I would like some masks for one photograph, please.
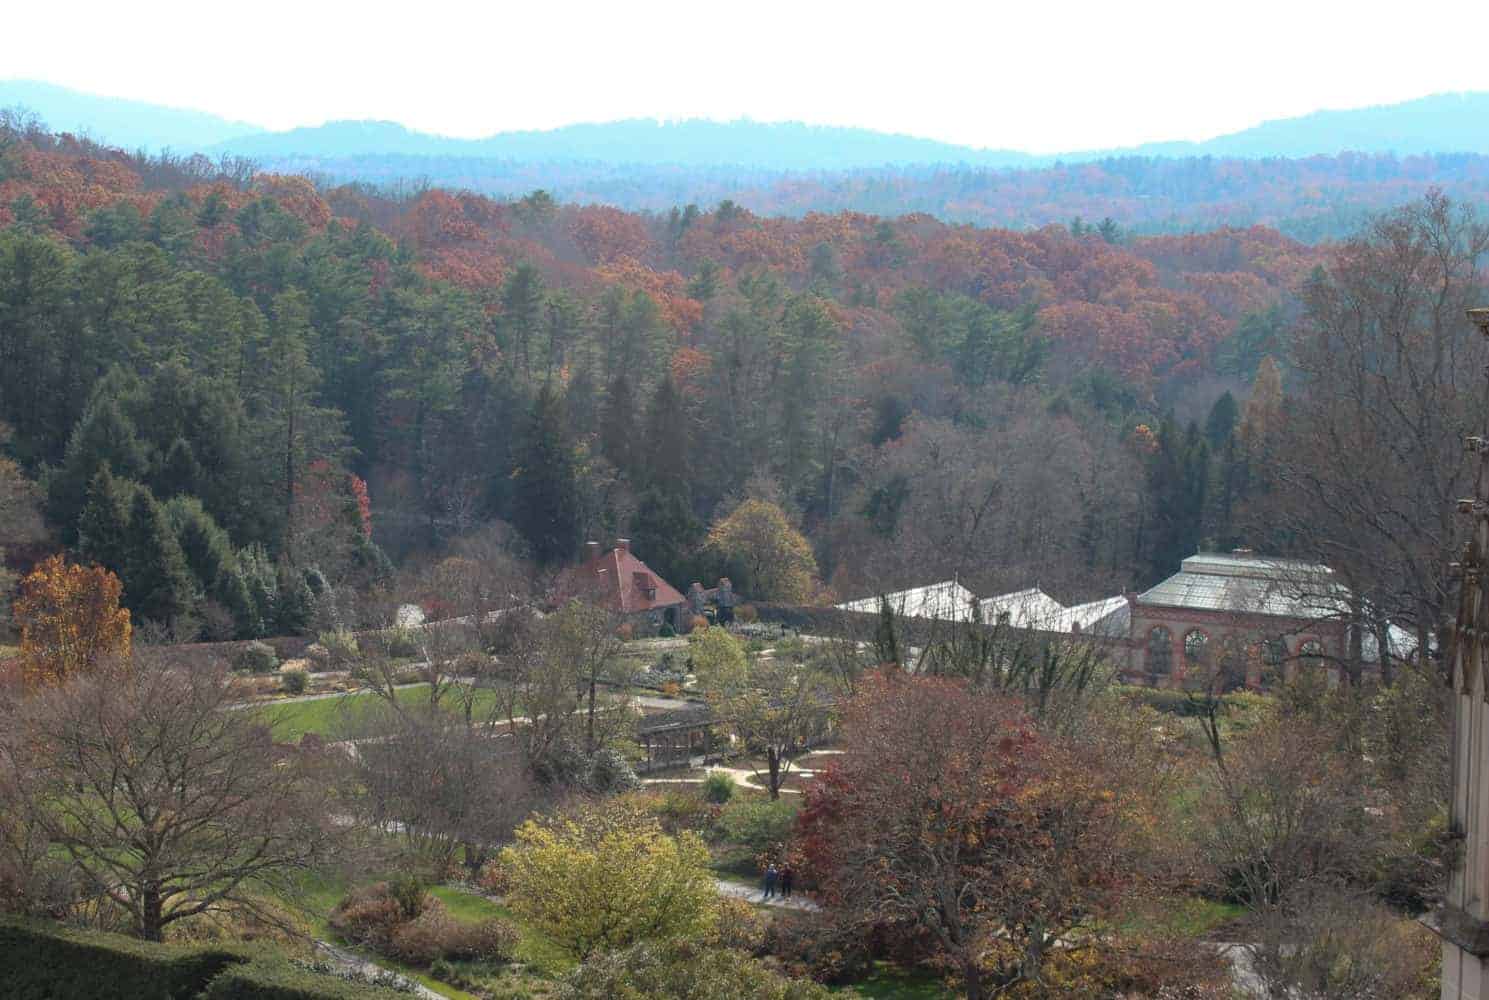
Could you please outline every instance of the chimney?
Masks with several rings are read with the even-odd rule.
[[[616,548],[622,552],[628,554],[630,553],[630,539],[626,538],[616,538]]]
[[[591,561],[598,557],[600,553],[600,543],[596,541],[587,541],[585,544],[585,553],[586,561]]]

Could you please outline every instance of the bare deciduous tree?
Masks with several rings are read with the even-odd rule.
[[[398,833],[443,872],[451,869],[459,856],[472,874],[478,872],[494,847],[508,839],[514,827],[538,805],[538,794],[511,735],[442,711],[421,706],[415,710],[386,710],[363,719],[352,771],[366,795],[362,801],[370,824]]]
[[[224,669],[138,655],[131,665],[105,676],[80,676],[15,703],[0,734],[0,764],[12,796],[6,807],[24,815],[45,837],[52,850],[64,855],[86,894],[120,907],[140,937],[160,941],[165,927],[196,915],[230,911],[262,912],[263,895],[277,886],[288,891],[293,877],[326,859],[336,831],[317,792],[321,750],[278,748],[250,714],[232,710],[232,693]]]
[[[1275,551],[1292,550],[1332,566],[1356,596],[1361,626],[1383,633],[1385,619],[1416,629],[1420,653],[1450,604],[1451,584],[1445,569],[1465,539],[1466,523],[1454,512],[1455,500],[1471,491],[1463,438],[1478,429],[1482,369],[1489,352],[1465,316],[1465,308],[1482,303],[1485,292],[1480,266],[1489,245],[1489,229],[1472,211],[1435,192],[1420,202],[1377,218],[1364,232],[1338,248],[1330,264],[1304,287],[1305,314],[1290,358],[1298,379],[1273,426],[1249,443],[1253,468],[1252,537],[1273,539]]]

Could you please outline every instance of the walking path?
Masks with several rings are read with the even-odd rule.
[[[1231,978],[1233,986],[1244,995],[1250,997],[1262,997],[1266,995],[1265,986],[1261,978],[1255,971],[1250,952],[1246,943],[1223,942],[1215,945],[1221,956],[1229,962],[1231,969]]]
[[[743,900],[750,903],[775,908],[811,912],[820,910],[819,904],[809,898],[798,895],[787,898],[778,895],[766,900],[762,889],[741,883],[715,878],[715,884],[720,894]]]
[[[412,988],[415,995],[432,1000],[444,1000],[443,996],[416,981],[391,970],[385,969],[369,959],[324,941],[316,940],[314,944],[316,954],[323,954],[331,963],[356,973],[370,981],[385,981],[389,979],[403,983]]]

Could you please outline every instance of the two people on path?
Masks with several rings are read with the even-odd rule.
[[[790,898],[794,879],[794,873],[788,865],[783,865],[778,869],[773,863],[768,865],[764,873],[763,882],[763,893],[762,900],[768,900],[776,896],[778,886],[780,897],[784,899]]]

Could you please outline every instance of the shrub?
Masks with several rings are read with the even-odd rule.
[[[752,624],[758,621],[759,616],[757,610],[753,604],[744,604],[739,606],[735,610],[735,617],[737,621],[743,624]]]
[[[665,623],[659,628],[658,635],[661,638],[673,638],[677,635],[675,628],[669,623]]]
[[[300,695],[306,691],[308,684],[308,674],[302,670],[286,670],[281,675],[282,684],[286,693],[293,695]]]
[[[667,836],[654,819],[641,812],[634,803],[614,801],[582,807],[567,815],[531,819],[516,831],[516,844],[504,850],[501,858],[510,871],[512,886],[507,903],[571,954],[581,960],[598,951],[626,947],[642,939],[661,941],[706,933],[714,917],[717,896],[705,847],[695,835]]]
[[[634,635],[634,625],[630,622],[623,622],[617,627],[616,632],[617,637],[624,641],[632,639]]]
[[[338,670],[349,669],[360,659],[360,652],[357,640],[353,633],[343,630],[324,633],[319,637],[319,644],[326,648],[329,668]]]
[[[511,961],[519,939],[518,932],[512,924],[499,918],[491,918],[475,924],[463,924],[453,919],[442,906],[431,906],[415,920],[403,925],[395,932],[390,951],[391,956],[412,964],[429,965],[437,961],[477,961],[505,963]]]
[[[828,991],[813,983],[783,978],[755,959],[732,949],[700,947],[690,943],[668,947],[646,942],[621,952],[596,956],[572,973],[561,995],[566,1000],[611,1000],[616,997],[644,997],[650,1000],[713,1000],[722,996],[743,1000],[829,1000]]]
[[[694,615],[690,621],[690,630],[697,630],[709,627],[710,621],[706,617],[699,615]]]
[[[510,873],[499,858],[483,865],[476,879],[476,885],[487,893],[500,897],[505,896],[510,889]]]
[[[411,873],[400,873],[387,883],[389,895],[397,902],[405,919],[410,920],[417,918],[427,906],[435,901],[426,893],[423,881],[417,876]]]
[[[674,835],[685,830],[700,833],[710,830],[717,819],[719,809],[689,788],[674,786],[670,787],[663,785],[663,791],[649,793],[644,800],[645,808],[659,820],[665,832]]]
[[[398,901],[391,895],[387,882],[353,890],[334,908],[329,917],[330,926],[347,941],[366,946],[378,951],[386,951],[397,927],[408,919]]]
[[[415,918],[396,927],[393,931],[387,952],[390,956],[411,964],[426,966],[438,959],[448,957],[456,950],[457,941],[461,927],[438,900],[430,900]]]
[[[755,854],[772,851],[789,840],[794,826],[798,804],[787,799],[775,800],[738,798],[725,805],[715,826],[715,835],[718,839],[746,846]]]
[[[447,957],[490,962],[510,962],[514,954],[519,938],[517,930],[510,922],[497,918],[489,918],[476,924],[461,925],[454,941],[453,950],[447,953]]]
[[[708,802],[721,805],[729,802],[734,796],[737,786],[733,778],[726,773],[715,771],[709,773],[703,782],[701,791],[703,799]]]
[[[279,667],[279,658],[272,646],[260,641],[254,641],[249,643],[240,650],[234,659],[234,669],[251,673],[268,673]]]
[[[605,793],[629,791],[640,787],[641,783],[633,768],[623,755],[617,750],[606,748],[596,752],[590,760],[586,784],[592,791]]]
[[[314,670],[323,671],[330,668],[330,653],[326,647],[317,642],[309,645],[305,650],[303,656],[311,665]]]
[[[780,918],[767,923],[764,936],[763,949],[780,960],[784,969],[791,975],[809,977],[819,982],[834,985],[849,983],[863,977],[871,966],[871,957],[865,938],[861,933],[841,927],[822,913],[801,913],[797,914],[781,914]]]
[[[769,920],[758,911],[756,907],[742,899],[729,896],[721,896],[711,942],[722,947],[731,948],[753,955],[763,954]]]
[[[413,628],[395,627],[381,631],[378,635],[378,639],[385,653],[390,657],[401,658],[419,657],[422,652],[418,641],[419,637]]]

